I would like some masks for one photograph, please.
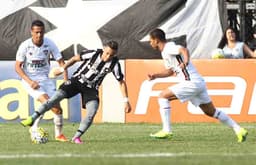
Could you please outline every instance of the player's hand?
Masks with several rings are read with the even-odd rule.
[[[52,68],[49,74],[49,78],[54,78],[60,75],[64,72],[64,69],[61,67],[54,67],[56,68]]]
[[[130,113],[131,111],[131,106],[129,102],[125,102],[124,105],[125,103],[125,111],[126,113]]]
[[[154,80],[156,77],[155,78],[154,74],[148,74],[148,80]]]
[[[32,89],[38,89],[40,86],[38,82],[36,81],[31,81],[30,86]]]
[[[182,69],[185,69],[186,67],[185,63],[181,63],[180,65],[179,63],[179,67]]]

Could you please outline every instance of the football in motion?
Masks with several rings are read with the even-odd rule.
[[[29,132],[30,130],[30,135],[32,143],[37,144],[43,144],[48,142],[48,136],[49,136],[48,132],[44,129],[40,127],[39,127],[35,130],[30,129]]]

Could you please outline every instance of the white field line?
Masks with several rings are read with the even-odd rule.
[[[250,156],[256,156],[256,153],[190,153],[183,152],[179,153],[139,153],[119,154],[73,154],[69,153],[59,154],[0,154],[0,159],[10,159],[29,158],[140,158],[159,157],[175,157],[194,156],[214,156],[231,157]]]

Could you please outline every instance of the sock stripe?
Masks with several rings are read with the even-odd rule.
[[[85,132],[78,129],[77,132],[80,132],[82,134]]]
[[[39,116],[42,115],[37,111],[34,112]]]
[[[218,120],[220,113],[221,115],[221,111],[218,111],[215,118],[217,118]]]

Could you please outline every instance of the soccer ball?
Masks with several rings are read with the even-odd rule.
[[[35,130],[30,129],[30,135],[32,143],[37,144],[43,144],[48,142],[48,136],[49,136],[48,132],[44,129],[40,127],[39,127]]]
[[[225,58],[224,53],[222,49],[218,48],[218,49],[213,50],[211,54],[212,59],[221,59]]]

